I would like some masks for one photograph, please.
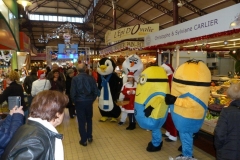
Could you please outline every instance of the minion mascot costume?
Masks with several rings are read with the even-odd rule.
[[[114,72],[116,65],[112,59],[106,58],[102,58],[98,63],[97,70],[98,74],[98,88],[100,92],[99,101],[99,109],[102,116],[100,120],[101,122],[105,122],[110,116],[111,118],[110,122],[117,122],[117,119],[121,113],[121,111],[120,107],[115,104],[119,96],[121,90],[122,84],[122,79],[118,77],[118,75]]]
[[[193,133],[198,132],[203,123],[206,113],[207,109],[207,105],[210,94],[210,90],[211,76],[210,72],[208,68],[202,61],[196,60],[189,60],[181,65],[176,70],[173,77],[171,90],[171,94],[166,94],[165,100],[166,104],[169,104],[172,117],[174,123],[176,128],[179,132],[180,138],[182,145],[182,154],[175,159],[193,159]]]
[[[146,150],[150,152],[153,152],[161,150],[162,144],[162,135],[160,131],[160,129],[164,123],[166,119],[167,115],[168,105],[166,105],[164,100],[165,94],[169,94],[170,90],[169,87],[168,78],[165,71],[162,67],[156,66],[151,66],[146,69],[141,73],[137,87],[136,91],[134,108],[135,106],[135,117],[138,123],[141,128],[147,129],[152,131],[152,141],[148,143]]]

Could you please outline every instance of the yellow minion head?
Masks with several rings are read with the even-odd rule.
[[[165,94],[170,93],[169,89],[168,78],[165,71],[162,67],[156,66],[151,66],[146,69],[141,73],[137,87],[136,91],[135,102],[139,104],[141,104],[146,108],[151,105],[154,109],[154,110],[152,114],[152,118],[154,118],[163,117],[168,106],[165,103],[164,98]]]

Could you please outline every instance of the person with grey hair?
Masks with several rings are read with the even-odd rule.
[[[74,71],[73,69],[69,69],[67,70],[66,83],[66,94],[69,98],[69,102],[67,106],[68,110],[69,110],[69,114],[70,118],[74,118],[75,112],[75,105],[73,105],[73,103],[71,99],[70,93],[71,85],[72,78],[74,77]]]
[[[81,146],[87,146],[87,140],[90,144],[93,140],[92,131],[92,127],[93,107],[93,103],[95,100],[98,94],[98,89],[95,81],[93,77],[89,75],[85,72],[86,68],[85,64],[81,63],[82,64],[78,64],[77,68],[79,72],[80,73],[76,76],[72,78],[72,82],[71,86],[70,95],[72,100],[75,105],[76,110],[77,114],[78,123],[79,131],[81,139],[79,142]]]
[[[240,155],[240,122],[239,124],[240,118],[240,83],[235,83],[237,84],[233,84],[228,88],[227,92],[227,96],[232,100],[228,107],[224,107],[221,112],[215,129],[214,132],[214,143],[216,150],[216,156],[218,160],[229,159],[235,160],[239,159]]]

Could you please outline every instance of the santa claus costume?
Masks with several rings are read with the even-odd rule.
[[[177,141],[177,131],[174,124],[171,116],[170,110],[169,108],[168,113],[167,119],[165,123],[166,133],[162,135],[166,137],[165,141],[169,142]],[[168,76],[168,79],[170,88],[171,90],[171,83],[173,75],[174,70],[170,64],[162,64],[162,66],[165,70]]]
[[[134,74],[133,72],[129,72],[127,76],[128,77],[128,81],[123,85],[119,98],[119,100],[127,100],[130,102],[127,104],[122,106],[122,114],[125,115],[127,114],[129,119],[129,126],[125,129],[130,130],[132,130],[136,128],[136,120],[134,114],[134,106],[135,96],[137,84],[134,79]]]

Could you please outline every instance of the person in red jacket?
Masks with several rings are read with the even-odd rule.
[[[165,141],[170,142],[177,141],[177,131],[173,122],[172,119],[170,111],[170,109],[169,109],[167,118],[165,123],[166,133],[162,135],[164,136],[162,137],[166,137]],[[168,76],[168,79],[170,87],[171,89],[171,83],[173,75],[174,70],[170,64],[162,64],[162,66],[165,70]]]
[[[129,72],[127,76],[128,78],[127,82],[123,85],[119,99],[122,100],[129,100],[129,103],[125,105],[122,106],[122,114],[126,114],[127,113],[129,120],[129,126],[125,129],[130,130],[132,130],[136,128],[136,120],[134,114],[134,106],[135,96],[137,84],[134,79],[134,74],[133,72]]]

